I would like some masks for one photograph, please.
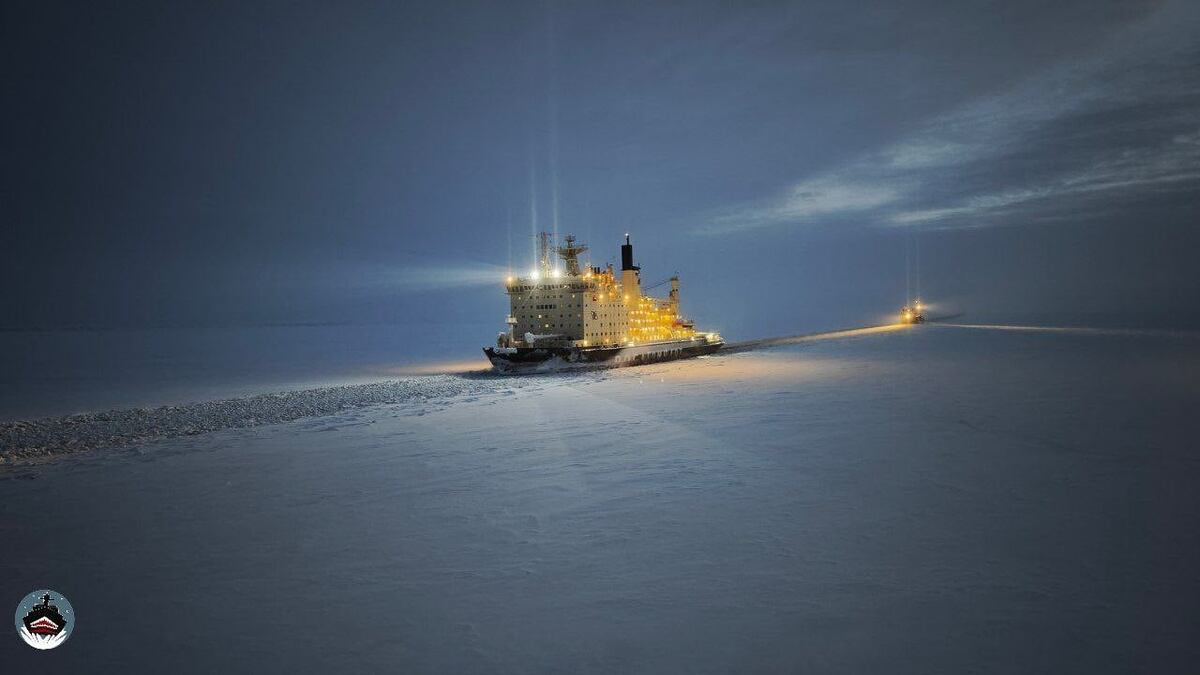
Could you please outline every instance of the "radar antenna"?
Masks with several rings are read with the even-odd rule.
[[[589,250],[587,246],[581,244],[577,245],[574,235],[566,235],[565,240],[565,245],[557,248],[556,251],[566,264],[567,272],[568,276],[579,276],[581,272],[578,255]]]

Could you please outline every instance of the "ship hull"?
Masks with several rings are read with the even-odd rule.
[[[559,347],[498,349],[489,347],[482,350],[496,370],[502,372],[550,372],[562,369],[625,367],[694,357],[715,353],[724,345],[724,341],[700,339],[670,341],[630,346],[608,347]]]

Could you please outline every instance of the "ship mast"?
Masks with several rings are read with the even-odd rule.
[[[548,232],[542,232],[538,234],[539,269],[542,276],[549,276],[552,271],[551,250],[552,244],[551,239],[552,235]]]
[[[576,245],[576,238],[572,235],[565,236],[565,245],[557,248],[556,251],[566,264],[567,274],[570,276],[579,276],[581,272],[578,256],[589,249],[586,245]]]

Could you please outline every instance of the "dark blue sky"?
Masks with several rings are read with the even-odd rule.
[[[1070,2],[798,3],[104,3],[6,2],[0,22],[3,64],[3,328],[301,322],[501,322],[506,308],[499,282],[509,262],[528,267],[533,191],[539,225],[581,235],[601,262],[614,256],[621,233],[632,231],[648,282],[680,271],[686,308],[702,323],[745,337],[883,317],[904,301],[906,248],[920,241],[922,291],[934,302],[978,313],[1099,313],[1141,322],[1151,315],[1188,322],[1200,312],[1198,198],[1200,178],[1200,4]]]

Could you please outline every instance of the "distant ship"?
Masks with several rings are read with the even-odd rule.
[[[901,312],[901,323],[908,324],[924,323],[926,319],[924,315],[924,308],[920,299],[916,299],[912,304],[902,307]]]
[[[55,636],[61,633],[66,627],[66,620],[62,615],[56,605],[50,604],[51,595],[44,594],[40,605],[35,605],[23,618],[23,622],[26,628],[31,634],[38,635]]]
[[[558,367],[584,366],[609,367],[635,365],[712,354],[726,344],[718,333],[697,331],[692,323],[679,313],[679,278],[670,277],[671,290],[667,299],[659,299],[643,294],[639,267],[633,264],[633,248],[628,234],[621,248],[621,268],[619,278],[612,265],[582,268],[578,256],[589,249],[568,235],[563,245],[554,249],[564,265],[560,269],[551,258],[551,235],[539,234],[539,265],[526,277],[508,277],[505,288],[510,300],[508,330],[497,335],[497,346],[484,348],[485,355],[498,371],[552,370]]]

